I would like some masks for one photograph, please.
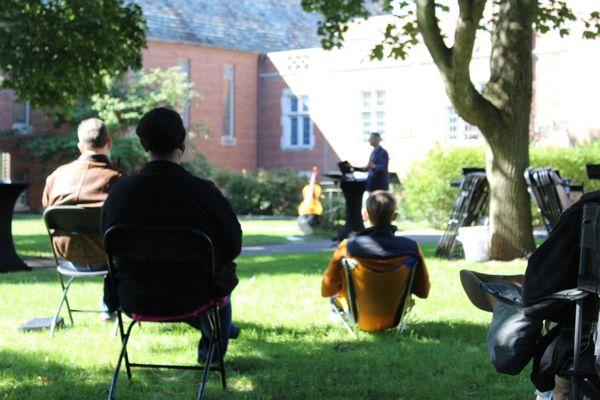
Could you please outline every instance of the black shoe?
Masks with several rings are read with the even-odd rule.
[[[239,336],[240,332],[240,328],[238,327],[233,323],[231,323],[230,331],[229,334],[229,338],[232,339],[237,339]]]

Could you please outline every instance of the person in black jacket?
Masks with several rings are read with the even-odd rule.
[[[234,259],[241,253],[242,231],[237,218],[230,204],[213,182],[192,175],[180,165],[185,149],[185,129],[180,115],[171,109],[157,108],[142,116],[136,130],[142,145],[149,154],[149,161],[140,172],[119,181],[112,189],[103,207],[102,218],[102,228],[105,233],[109,227],[120,224],[196,228],[207,234],[212,240],[217,257],[217,267],[215,274],[218,294],[222,303],[221,313],[224,341],[223,346],[225,351],[229,337],[237,337],[239,330],[231,322],[231,307],[229,296],[238,283]],[[185,320],[204,334],[199,347],[198,358],[201,363],[206,355],[207,338],[212,334],[206,315],[202,313],[209,301],[208,290],[198,290],[199,282],[193,279],[183,281],[167,273],[161,275],[160,282],[148,282],[147,278],[131,274],[117,279],[117,291],[121,305],[126,309],[128,301],[131,309],[152,310],[150,317],[160,321],[160,308],[180,310],[182,316],[195,315]],[[170,290],[169,307],[159,304],[155,296],[140,288],[149,288],[156,292]],[[186,309],[190,304],[198,304],[195,310]],[[197,298],[205,294],[207,298]]]

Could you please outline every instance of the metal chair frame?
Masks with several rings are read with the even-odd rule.
[[[105,247],[108,255],[109,275],[113,296],[119,306],[117,313],[117,321],[122,345],[111,383],[108,395],[108,400],[114,400],[121,366],[124,359],[127,376],[130,381],[132,377],[131,367],[144,368],[188,370],[196,370],[203,371],[197,400],[203,399],[209,371],[219,371],[223,389],[227,389],[224,355],[222,349],[222,329],[220,321],[220,310],[215,293],[214,271],[216,264],[214,249],[211,239],[201,230],[180,228],[124,225],[117,225],[109,228],[104,234]],[[119,233],[135,231],[149,232],[158,235],[181,233],[193,236],[198,240],[199,248],[205,248],[211,262],[208,269],[211,286],[211,298],[214,305],[206,311],[213,333],[209,343],[208,352],[205,365],[181,365],[138,363],[131,362],[127,351],[127,347],[133,326],[139,321],[132,320],[125,331],[122,313],[125,312],[120,305],[118,294],[116,289],[115,272],[118,268],[115,262],[111,242],[113,236]],[[157,323],[181,323],[184,321],[170,320]],[[217,358],[218,365],[212,365],[215,354]]]
[[[359,308],[357,303],[356,294],[354,283],[352,276],[351,271],[356,268],[356,261],[348,257],[343,258],[341,267],[346,281],[346,295],[348,303],[348,313],[342,312],[335,303],[335,298],[331,299],[333,312],[339,316],[344,326],[353,337],[357,338],[356,332],[359,315]],[[404,295],[399,305],[393,327],[396,327],[396,335],[399,336],[403,334],[409,322],[410,316],[413,306],[410,302],[412,289],[417,263],[411,267],[404,265],[400,268],[407,267],[411,268]]]
[[[53,337],[57,326],[63,305],[66,306],[71,325],[74,325],[73,312],[86,313],[101,313],[105,311],[101,310],[77,309],[71,307],[68,298],[68,292],[73,282],[78,278],[95,278],[99,277],[103,278],[108,274],[108,270],[87,272],[73,271],[67,269],[62,266],[60,262],[53,243],[53,237],[58,233],[70,236],[79,236],[89,234],[100,234],[100,208],[86,208],[79,206],[53,206],[48,208],[44,211],[43,216],[51,246],[59,280],[62,290],[61,299],[53,317],[50,329],[50,336]],[[60,214],[72,214],[80,216],[79,221],[83,221],[85,224],[75,223],[64,223],[64,221],[57,221],[56,218],[60,218]],[[91,226],[93,220],[97,221],[95,225]],[[64,277],[69,277],[66,281]],[[85,223],[91,223],[87,226]]]

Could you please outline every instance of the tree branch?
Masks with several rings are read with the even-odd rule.
[[[435,9],[435,0],[417,0],[417,23],[424,41],[437,67],[444,76],[451,67],[451,51],[444,42],[441,31],[439,27]]]

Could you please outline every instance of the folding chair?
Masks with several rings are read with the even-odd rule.
[[[105,311],[101,310],[74,309],[70,306],[67,295],[72,284],[76,279],[85,278],[103,278],[107,275],[108,269],[104,270],[89,272],[84,272],[76,271],[67,266],[66,262],[61,263],[56,252],[53,242],[53,237],[64,235],[72,237],[94,234],[100,235],[100,208],[85,208],[78,206],[55,206],[47,208],[44,212],[43,217],[49,236],[59,279],[62,289],[62,295],[51,324],[50,336],[53,336],[57,325],[63,304],[65,304],[67,309],[71,325],[74,324],[72,313],[76,312],[85,313],[101,313]],[[68,278],[66,282],[64,278]]]
[[[108,396],[108,400],[114,400],[121,365],[124,359],[128,378],[131,379],[131,368],[164,368],[203,371],[197,400],[203,398],[209,370],[215,370],[220,372],[222,386],[226,390],[226,381],[222,342],[219,305],[215,285],[215,254],[211,239],[200,230],[181,228],[121,225],[111,227],[105,232],[104,239],[109,262],[109,277],[114,297],[118,305],[117,318],[122,344],[122,348],[115,369]],[[172,365],[135,363],[130,361],[127,349],[133,326],[139,321],[167,323],[185,322],[178,317],[204,305],[196,303],[203,298],[208,298],[210,306],[206,311],[213,333],[209,341],[208,352],[205,366]],[[194,302],[172,305],[171,299],[180,291],[189,290],[190,286],[198,287],[193,292]],[[124,327],[122,312],[132,319],[126,330]],[[198,281],[198,285],[188,285],[184,289],[182,285]],[[211,365],[216,352],[217,366]],[[160,321],[151,317],[161,315]],[[153,286],[154,279],[158,279],[158,283]],[[133,284],[136,290],[130,290]]]
[[[356,338],[356,329],[361,329],[371,323],[380,324],[383,329],[396,328],[396,335],[400,335],[405,331],[413,305],[413,301],[411,296],[413,283],[418,261],[416,257],[410,257],[400,265],[384,272],[378,272],[365,265],[365,261],[360,261],[350,258],[343,258],[341,266],[343,273],[343,285],[342,290],[345,294],[346,307],[341,306],[339,298],[331,298],[333,312],[341,318],[342,322],[351,335]],[[380,320],[376,317],[369,316],[374,299],[378,308],[377,313],[393,315],[393,320],[386,318]]]

